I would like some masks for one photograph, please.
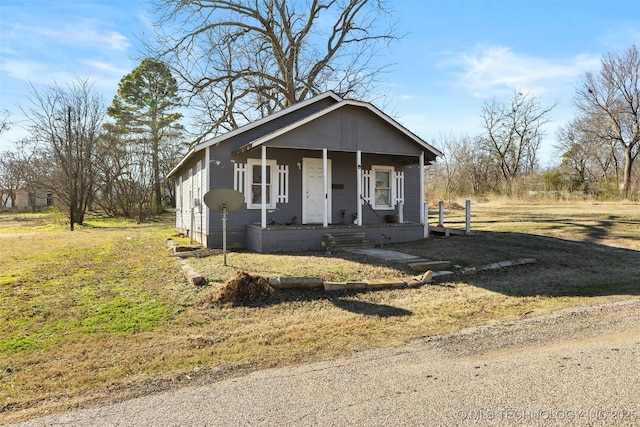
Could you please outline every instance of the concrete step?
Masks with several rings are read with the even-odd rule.
[[[344,248],[363,247],[371,247],[373,246],[370,241],[365,238],[365,234],[366,233],[361,232],[350,233],[330,233],[324,235],[325,241],[332,242],[334,247]]]

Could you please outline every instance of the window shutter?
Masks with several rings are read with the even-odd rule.
[[[362,170],[362,197],[366,202],[370,204],[371,202],[371,170]]]
[[[234,163],[234,189],[244,194],[245,196],[245,203],[248,203],[246,188],[246,164],[238,163]]]
[[[394,179],[394,199],[393,204],[396,205],[399,203],[404,203],[404,171],[396,171]]]
[[[277,174],[278,178],[277,180],[278,184],[277,193],[277,203],[288,203],[288,198],[289,176],[289,169],[288,165],[278,165],[277,170]]]

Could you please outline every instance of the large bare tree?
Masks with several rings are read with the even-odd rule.
[[[581,113],[599,126],[590,126],[589,131],[592,139],[605,141],[618,145],[624,152],[623,184],[622,193],[624,197],[629,198],[632,181],[632,170],[634,162],[640,153],[640,53],[638,47],[634,45],[624,51],[616,53],[610,53],[602,59],[602,67],[599,73],[585,73],[576,95],[576,104]]]
[[[38,171],[39,185],[55,193],[69,208],[71,223],[83,224],[84,216],[93,201],[94,196],[96,172],[94,162],[102,123],[105,113],[105,104],[103,99],[92,90],[92,84],[86,80],[76,78],[66,86],[56,84],[40,89],[31,86],[29,97],[29,106],[21,108],[27,119],[33,145],[32,149],[39,152],[42,160],[39,164],[47,166]]]
[[[513,196],[513,185],[516,177],[524,172],[531,173],[535,171],[537,160],[537,152],[544,134],[543,126],[550,121],[550,113],[556,104],[549,107],[543,107],[537,97],[519,92],[515,92],[510,100],[500,100],[495,98],[483,105],[481,116],[484,123],[484,133],[483,137],[486,148],[498,166],[506,185],[508,196]]]
[[[189,92],[192,105],[200,105],[208,116],[205,134],[233,129],[246,122],[274,112],[327,90],[333,90],[341,96],[371,98],[376,77],[387,65],[376,57],[397,37],[395,27],[382,0],[155,0],[156,24],[156,42],[151,49],[153,54],[169,64]]]

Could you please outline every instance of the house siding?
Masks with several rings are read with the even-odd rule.
[[[302,233],[294,227],[285,230],[282,225],[301,225],[303,217],[303,166],[305,158],[322,158],[323,148],[327,149],[328,157],[331,161],[330,224],[353,228],[354,216],[358,209],[356,152],[361,151],[362,170],[371,170],[374,165],[393,167],[394,172],[402,172],[404,185],[404,222],[420,225],[420,208],[423,198],[420,192],[419,156],[424,152],[427,160],[435,158],[435,153],[367,108],[360,105],[347,104],[307,122],[299,121],[335,104],[335,98],[323,98],[315,102],[211,145],[203,144],[204,149],[191,154],[176,170],[177,183],[176,226],[209,247],[222,247],[222,213],[204,207],[203,198],[207,189],[234,188],[234,177],[237,171],[247,180],[250,170],[235,167],[240,164],[247,165],[250,159],[261,160],[261,146],[250,148],[247,144],[295,123],[299,124],[284,134],[279,133],[263,142],[269,160],[288,167],[288,200],[266,211],[269,232],[259,233],[262,209],[249,209],[246,203],[228,215],[227,226],[227,246],[231,248],[249,247],[267,251],[279,250],[316,249],[323,232],[321,227],[314,227],[314,242],[304,242],[309,232]],[[399,214],[398,208],[375,211],[365,204],[362,208],[363,224],[372,225],[384,223],[386,214]],[[410,227],[393,229],[394,236],[403,241],[418,236]],[[275,197],[277,180],[273,180],[273,191]],[[271,232],[271,226],[278,229]]]
[[[227,140],[221,142],[219,145],[224,146],[224,150],[235,151],[247,144],[257,139],[274,132],[277,130],[294,123],[318,112],[338,102],[330,97],[317,102],[273,120],[269,121],[262,125],[251,129]]]
[[[422,236],[424,232],[424,226],[417,224],[408,225],[404,224],[381,224],[383,225],[355,226],[337,226],[326,228],[319,226],[290,228],[268,227],[264,229],[254,226],[247,226],[247,247],[253,251],[266,253],[311,251],[322,251],[322,242],[327,242],[329,234],[336,235],[342,233],[364,233],[364,239],[375,245],[385,245],[391,243],[398,243],[415,241],[417,236]]]
[[[314,146],[320,146],[335,151],[345,151],[354,152],[358,150],[371,153],[395,155],[419,156],[421,150],[413,140],[406,136],[401,134],[392,126],[364,107],[352,106],[346,106],[322,116],[267,143],[270,147],[295,148],[306,148],[311,140]]]
[[[206,185],[205,175],[206,169],[203,153],[192,160],[182,173],[176,178],[176,228],[202,244],[207,244],[206,233],[206,210],[203,201]]]
[[[267,148],[267,159],[276,161],[278,165],[289,165],[289,203],[277,203],[276,208],[267,210],[267,224],[301,224],[303,191],[302,184],[302,168],[297,166],[302,164],[304,158],[322,158],[322,150],[290,150],[278,148]],[[329,188],[332,208],[331,216],[333,224],[353,224],[353,216],[357,211],[357,189],[356,154],[352,153],[328,151],[328,157],[331,161],[332,188]],[[211,184],[217,188],[233,188],[233,162],[247,163],[259,151],[237,154],[211,150],[210,169]],[[373,165],[384,165],[393,166],[395,171],[405,171],[405,199],[416,200],[419,190],[419,171],[417,165],[417,156],[415,165],[403,166],[398,160],[406,161],[406,157],[397,157],[386,155],[362,154],[362,167],[369,170]],[[246,225],[259,225],[261,220],[261,209],[248,209],[245,204],[236,211],[229,213],[227,224],[227,246],[232,247],[247,247]],[[211,211],[209,245],[215,247],[222,246],[222,216],[219,212]],[[397,208],[393,210],[374,210],[363,206],[363,223],[377,223],[385,221],[385,215],[398,213]],[[420,223],[419,206],[415,203],[406,203],[404,209],[404,221]]]

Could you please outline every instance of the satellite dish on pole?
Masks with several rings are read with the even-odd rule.
[[[231,212],[236,210],[242,206],[244,202],[244,195],[236,190],[223,188],[209,191],[204,196],[204,202],[209,209],[221,212],[222,214],[223,230],[223,254],[224,266],[227,266],[226,251],[226,225],[228,212]]]

